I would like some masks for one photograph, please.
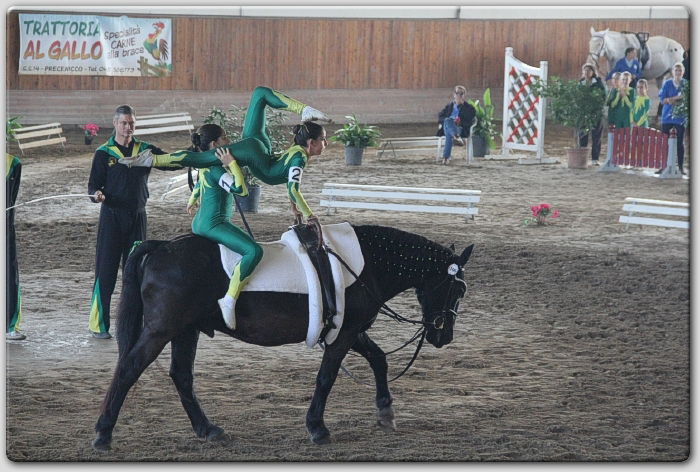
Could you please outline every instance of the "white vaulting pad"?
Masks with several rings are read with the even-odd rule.
[[[283,234],[280,241],[260,244],[263,249],[263,257],[242,291],[268,291],[309,294],[309,325],[306,342],[310,349],[316,344],[322,328],[322,299],[320,283],[315,269],[308,255],[292,229]],[[344,260],[358,276],[364,266],[364,261],[356,234],[349,223],[340,223],[321,227],[325,243]],[[326,344],[331,344],[335,339],[342,323],[344,312],[344,294],[345,288],[355,282],[355,277],[332,255],[328,255],[335,285],[337,313],[333,320],[337,328],[330,330],[325,339]],[[241,256],[219,244],[223,267],[229,278]]]

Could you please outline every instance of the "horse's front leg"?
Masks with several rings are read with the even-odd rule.
[[[376,395],[375,402],[378,409],[377,415],[378,419],[377,424],[382,428],[389,431],[396,431],[396,426],[394,412],[392,406],[393,400],[389,390],[387,374],[388,372],[388,365],[385,354],[380,347],[376,345],[366,333],[360,333],[352,347],[352,349],[367,359],[373,371],[375,380],[376,390]]]
[[[306,427],[311,437],[312,442],[317,445],[326,444],[330,444],[331,440],[329,431],[325,425],[323,417],[328,396],[337,377],[342,361],[348,352],[353,341],[354,336],[340,336],[330,345],[326,345],[321,364],[316,380],[316,385],[311,403],[306,418]]]
[[[191,422],[194,431],[197,437],[209,441],[216,441],[224,439],[224,433],[222,429],[211,423],[202,409],[194,393],[193,384],[194,377],[193,372],[199,334],[198,330],[194,328],[187,329],[171,342],[171,365],[169,374],[175,385],[184,408]]]

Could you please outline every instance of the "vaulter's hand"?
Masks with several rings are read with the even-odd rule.
[[[294,221],[293,223],[295,226],[300,225],[303,223],[303,215],[298,209],[295,204],[295,203],[290,200],[291,208],[292,211],[294,216]]]
[[[190,204],[188,202],[187,208],[187,212],[189,216],[192,216],[193,212],[197,211],[199,205],[198,203]]]
[[[234,158],[231,154],[229,149],[227,148],[216,148],[215,151],[216,157],[221,161],[223,166],[228,166],[234,159]]]
[[[323,246],[323,238],[321,225],[317,217],[312,215],[307,218],[306,226],[313,226],[317,232],[318,238],[318,247],[319,251]]]

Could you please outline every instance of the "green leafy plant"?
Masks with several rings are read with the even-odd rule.
[[[538,78],[534,82],[532,88],[534,94],[547,99],[547,109],[554,122],[574,128],[574,139],[576,147],[580,147],[578,136],[582,133],[587,133],[598,124],[603,117],[603,111],[605,103],[605,92],[598,88],[590,86],[577,80],[570,80],[566,81],[556,76],[552,76],[546,83]]]
[[[684,121],[683,125],[687,129],[689,129],[690,109],[690,88],[688,80],[684,80],[681,86],[680,93],[684,99],[681,100],[679,105],[673,107],[672,116],[677,117],[683,117]]]
[[[377,140],[381,137],[381,133],[376,126],[371,126],[366,124],[363,126],[359,124],[354,114],[345,117],[351,122],[342,126],[344,127],[336,131],[330,138],[330,141],[341,142],[346,146],[364,148],[379,145]]]
[[[208,115],[202,117],[205,124],[212,123],[221,126],[226,132],[227,136],[233,143],[242,139],[242,130],[245,119],[247,108],[235,105],[231,105],[230,109],[226,111],[213,106]],[[289,142],[289,131],[287,127],[282,124],[288,119],[284,113],[278,110],[271,111],[267,110],[266,115],[265,132],[271,143],[273,154],[279,154],[283,153]],[[252,174],[247,166],[241,167],[245,182],[247,187],[256,187],[260,186],[260,181]]]
[[[25,116],[17,116],[15,117],[11,117],[6,120],[6,142],[16,141],[16,138],[14,137],[13,130],[20,129],[23,127],[18,121]]]
[[[476,111],[476,116],[477,122],[472,135],[483,137],[490,149],[495,149],[495,143],[494,138],[499,135],[495,128],[493,120],[494,108],[492,105],[490,94],[490,88],[488,88],[484,91],[482,106],[479,100],[468,100],[468,103],[474,107]]]

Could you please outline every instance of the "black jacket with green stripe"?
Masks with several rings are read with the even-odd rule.
[[[135,155],[148,148],[152,149],[155,154],[164,154],[165,152],[149,143],[132,138],[130,145],[126,147],[120,145],[114,141],[114,136],[111,136],[108,142],[98,148],[94,155],[88,185],[88,193],[93,196],[97,190],[101,190],[105,197],[104,205],[114,208],[130,210],[139,210],[145,207],[149,194],[147,185],[151,167],[134,167],[123,165],[116,165],[118,160],[122,157]],[[171,168],[158,168],[162,170],[175,170]]]

